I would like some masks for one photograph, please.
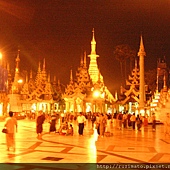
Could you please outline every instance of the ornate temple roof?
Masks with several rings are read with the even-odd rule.
[[[28,74],[26,74],[25,80],[23,85],[21,89],[19,89],[19,85],[18,81],[20,77],[19,66],[20,59],[19,56],[19,50],[18,53],[16,60],[16,65],[14,78],[14,82],[11,82],[11,86],[9,83],[9,87],[12,88],[8,91],[12,94],[21,94],[21,100],[30,101],[56,100],[61,100],[61,91],[59,90],[60,88],[60,84],[55,84],[54,82],[54,87],[50,80],[50,74],[47,75],[45,65],[45,58],[43,61],[43,65],[41,70],[41,65],[40,61],[38,64],[38,68],[37,73],[35,78],[33,78],[32,70],[30,71],[30,75],[28,79]],[[8,68],[8,74],[10,74],[10,70]]]
[[[131,102],[139,102],[139,77],[140,79],[139,69],[137,65],[137,60],[135,60],[135,66],[131,73],[131,76],[130,74],[127,81],[126,79],[126,87],[121,89],[121,94],[119,98],[119,102],[124,105],[125,104]]]

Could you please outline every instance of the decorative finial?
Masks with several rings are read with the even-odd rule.
[[[138,56],[142,56],[140,55],[146,56],[145,50],[144,47],[142,35],[141,34],[140,42],[140,46],[138,54]]]
[[[86,62],[87,64],[86,59],[86,51],[84,51],[84,67],[86,68],[87,67]]]

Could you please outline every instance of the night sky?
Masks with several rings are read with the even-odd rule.
[[[46,60],[46,67],[47,71],[56,76],[64,84],[69,84],[70,69],[73,69],[74,75],[80,63],[80,57],[86,49],[87,54],[90,54],[91,41],[92,37],[92,30],[94,27],[95,33],[95,39],[97,43],[97,53],[100,57],[98,59],[98,65],[106,85],[110,91],[114,93],[120,85],[120,69],[118,61],[114,58],[113,53],[114,47],[121,44],[127,44],[138,52],[139,48],[140,38],[142,32],[146,54],[145,63],[145,71],[156,68],[157,58],[166,56],[168,62],[170,62],[170,0],[86,0],[4,0],[0,0],[0,49],[3,54],[3,59],[9,61],[12,69],[14,66],[18,47],[20,50],[20,65],[21,71],[24,70],[30,71],[32,69],[37,72],[38,61],[42,61],[44,57]],[[89,64],[89,57],[87,61]]]

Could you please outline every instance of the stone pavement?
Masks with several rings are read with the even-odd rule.
[[[103,138],[99,137],[97,143],[95,141],[91,127],[91,121],[85,127],[84,136],[79,136],[77,132],[77,127],[76,123],[73,123],[74,131],[74,136],[62,136],[56,133],[48,133],[49,127],[49,122],[44,123],[44,132],[41,140],[37,139],[37,136],[35,132],[35,122],[28,120],[18,120],[18,132],[16,135],[16,151],[14,152],[6,150],[5,134],[0,133],[0,152],[1,150],[0,159],[1,164],[0,166],[0,170],[4,168],[7,169],[11,169],[11,165],[15,169],[31,169],[29,170],[48,169],[58,169],[87,169],[87,167],[85,166],[92,166],[88,168],[89,169],[96,169],[98,164],[121,163],[138,163],[142,164],[151,163],[166,163],[170,162],[170,137],[168,136],[165,137],[163,133],[164,129],[163,125],[157,125],[157,128],[155,132],[153,132],[150,125],[147,127],[142,127],[142,131],[134,131],[130,129],[126,129],[120,130],[111,127],[111,131],[113,132],[113,136]],[[0,122],[0,129],[3,129],[4,122]],[[20,163],[18,164],[12,164],[14,163]],[[42,163],[48,163],[46,164],[40,164]],[[93,163],[95,164],[88,164]]]

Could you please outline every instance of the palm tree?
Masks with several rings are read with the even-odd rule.
[[[149,90],[151,90],[152,94],[155,92],[157,84],[156,85],[157,77],[157,70],[156,69],[152,69],[152,70],[145,71],[145,85],[146,83],[149,87]]]
[[[114,56],[120,63],[121,76],[122,82],[124,85],[123,81],[125,80],[127,72],[126,65],[127,58],[128,60],[130,57],[130,62],[131,60],[130,65],[133,60],[134,62],[134,59],[136,55],[136,54],[135,50],[131,49],[129,45],[123,44],[121,45],[117,45],[114,50]],[[124,69],[124,73],[123,71]]]

